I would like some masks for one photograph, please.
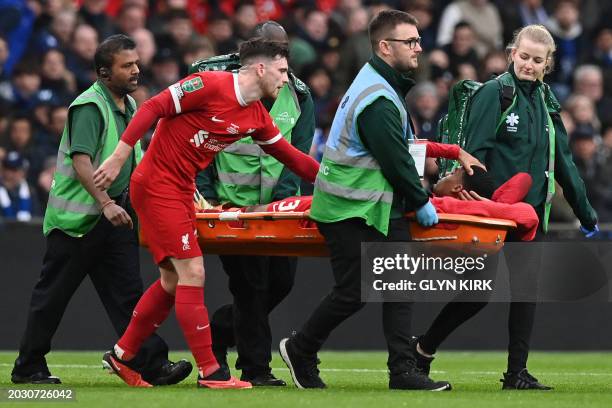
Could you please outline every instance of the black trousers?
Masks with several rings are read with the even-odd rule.
[[[290,292],[294,283],[297,264],[297,257],[265,256],[220,256],[225,271],[229,278],[229,289],[233,296],[233,304],[223,306],[214,313],[211,322],[214,348],[224,348],[236,345],[238,356],[236,368],[241,369],[246,377],[252,377],[270,372],[272,336],[269,321],[269,314]]]
[[[33,290],[30,303],[26,328],[20,344],[19,354],[12,372],[22,375],[27,375],[40,371],[49,372],[45,357],[51,348],[51,342],[70,300],[85,277],[89,276],[110,319],[117,335],[121,336],[129,324],[133,310],[143,292],[143,285],[140,273],[138,244],[136,232],[125,227],[114,227],[103,215],[94,228],[82,238],[75,238],[55,229],[47,236],[47,247],[40,277]],[[146,340],[137,356],[130,362],[130,366],[140,372],[145,379],[155,378],[157,372],[168,360],[168,346],[160,337],[154,334]]]
[[[508,348],[508,371],[518,372],[527,366],[530,343],[535,318],[536,302],[514,301],[510,303],[507,325],[509,337]],[[455,329],[475,315],[486,306],[488,302],[462,302],[460,298],[445,305],[423,337],[419,341],[421,348],[429,354],[433,354],[441,344]],[[512,251],[512,255],[505,258],[509,270],[510,286],[513,298],[524,299],[534,298],[537,293],[537,278],[541,263],[541,255],[523,245],[517,247]],[[544,235],[539,229],[534,241],[545,241]],[[507,242],[519,242],[516,238],[509,236]]]
[[[294,336],[297,351],[306,355],[316,354],[334,329],[345,320],[360,310],[365,304],[361,299],[361,271],[360,267],[362,242],[411,241],[407,221],[403,219],[391,220],[388,233],[386,237],[374,228],[366,225],[364,220],[355,218],[333,223],[317,223],[319,229],[324,237],[331,254],[331,264],[335,280],[335,284],[330,293],[324,298],[298,333]],[[384,333],[389,353],[387,364],[392,374],[406,371],[408,361],[412,356],[408,344],[411,333],[412,302],[383,302],[382,307],[382,319]]]

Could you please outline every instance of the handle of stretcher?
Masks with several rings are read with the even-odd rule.
[[[292,219],[305,220],[309,219],[309,210],[302,212],[256,212],[246,213],[230,211],[231,212],[211,213],[197,213],[195,218],[203,220],[237,221],[244,220],[283,220]],[[509,220],[456,214],[438,213],[439,223],[464,224],[469,224],[480,225],[485,224],[493,226],[502,226],[512,230],[517,227],[516,222]],[[405,215],[410,221],[416,221],[415,213],[412,212]]]

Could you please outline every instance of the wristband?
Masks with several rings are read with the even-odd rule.
[[[115,202],[115,200],[109,199],[108,201],[104,202],[101,206],[100,210],[103,211],[104,208],[111,204],[114,204]]]

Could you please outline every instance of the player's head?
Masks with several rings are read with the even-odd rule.
[[[262,38],[256,38],[243,42],[240,46],[239,53],[242,66],[241,71],[247,71],[255,77],[264,98],[271,98],[275,99],[282,88],[288,81],[288,60],[289,51],[287,45],[281,42],[267,40]]]
[[[473,191],[482,197],[487,198],[491,198],[495,190],[493,180],[487,172],[480,167],[472,166],[473,175],[468,175],[462,167],[458,167],[450,174],[440,180],[433,188],[434,193],[438,196],[447,196],[458,197],[459,192],[463,190],[468,191]]]
[[[109,88],[113,92],[119,95],[125,95],[135,90],[138,85],[139,70],[138,66],[139,60],[135,42],[129,37],[122,34],[118,34],[109,37],[105,40],[97,47],[94,58],[95,69],[97,75]]]
[[[270,20],[260,23],[255,27],[253,32],[255,37],[259,37],[263,38],[267,40],[279,42],[288,45],[289,41],[288,35],[282,25],[273,20]]]
[[[420,36],[417,28],[418,22],[414,16],[406,12],[395,10],[386,10],[379,13],[370,23],[368,28],[372,51],[396,70],[402,72],[406,72],[418,68],[418,55],[423,51],[420,45]]]

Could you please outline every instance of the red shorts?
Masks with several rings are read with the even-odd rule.
[[[141,231],[157,265],[167,257],[181,259],[194,258],[202,255],[197,239],[196,218],[192,199],[185,200],[181,199],[161,197],[147,193],[147,187],[133,180],[130,184],[130,194],[132,205],[137,214]]]

